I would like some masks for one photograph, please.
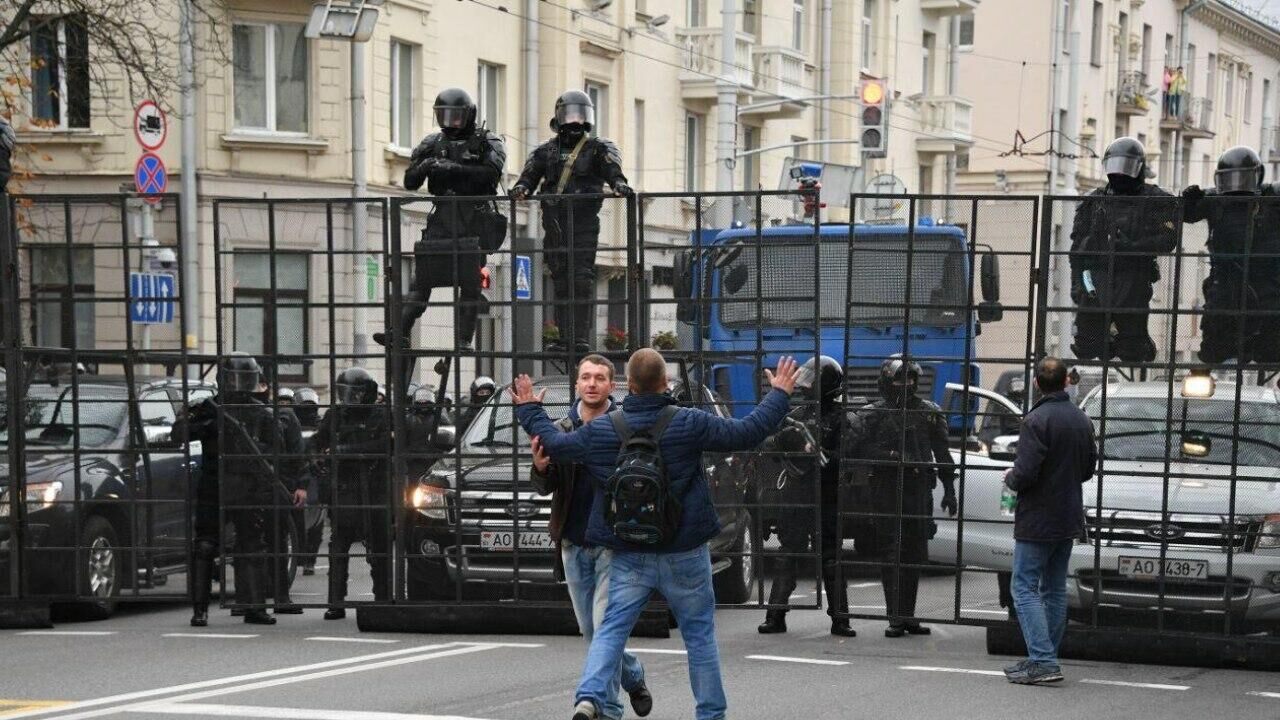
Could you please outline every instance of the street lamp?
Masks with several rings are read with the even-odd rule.
[[[304,34],[307,38],[317,39],[323,37],[346,39],[358,43],[367,42],[372,36],[378,17],[378,8],[386,0],[353,0],[349,2],[329,1],[315,4]]]

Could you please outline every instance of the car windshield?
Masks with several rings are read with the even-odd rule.
[[[1120,460],[1164,460],[1230,464],[1235,444],[1238,465],[1280,467],[1280,410],[1270,404],[1242,402],[1239,407],[1239,433],[1233,432],[1234,402],[1223,400],[1175,399],[1172,409],[1172,425],[1167,419],[1170,409],[1165,398],[1107,397],[1105,435],[1101,424],[1102,400],[1100,393],[1086,404],[1085,410],[1094,422],[1106,458]],[[1204,458],[1184,458],[1181,453],[1181,438],[1187,431],[1207,434],[1211,443],[1210,453]]]
[[[46,447],[70,447],[74,446],[78,419],[80,446],[95,447],[109,444],[117,435],[126,415],[127,395],[123,388],[96,386],[81,386],[77,395],[71,385],[55,387],[32,385],[23,401],[22,416],[26,430],[25,441],[27,445]],[[9,440],[7,427],[0,427],[0,447],[7,446]],[[7,397],[2,397],[0,403],[6,415],[10,409]]]

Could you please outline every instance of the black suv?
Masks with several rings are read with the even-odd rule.
[[[529,438],[516,422],[508,394],[500,392],[482,409],[460,439],[458,452],[444,457],[427,476],[409,485],[402,551],[408,562],[408,595],[410,599],[455,600],[461,582],[463,600],[512,596],[514,584],[519,583],[521,597],[543,595],[563,599],[568,595],[553,579],[554,556],[548,530],[551,507],[550,497],[536,494],[529,480],[530,463]],[[746,454],[705,453],[702,460],[723,530],[711,543],[716,596],[721,603],[740,603],[748,601],[759,567],[759,547],[747,507],[748,487],[741,471]],[[540,380],[536,387],[547,390],[545,404],[553,418],[565,415],[569,407],[571,380],[565,376]],[[723,417],[731,417],[729,410],[712,391],[697,385],[697,406]],[[619,402],[626,394],[625,383],[616,383],[613,398]],[[671,391],[687,405],[689,395],[677,384]]]

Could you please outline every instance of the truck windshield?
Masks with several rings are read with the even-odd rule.
[[[1172,426],[1167,422],[1168,402],[1163,398],[1108,397],[1106,407],[1107,422],[1104,436],[1101,428],[1102,400],[1099,394],[1086,404],[1085,411],[1095,423],[1106,458],[1118,460],[1150,460],[1163,462],[1166,457],[1166,436],[1168,436],[1168,459],[1177,462],[1189,461],[1181,456],[1182,416],[1186,415],[1185,430],[1207,433],[1212,442],[1210,454],[1193,462],[1228,464],[1232,463],[1233,439],[1238,436],[1237,465],[1280,468],[1280,410],[1268,404],[1244,402],[1240,405],[1240,423],[1238,433],[1233,432],[1234,403],[1226,400],[1176,400],[1172,411]]]
[[[843,326],[849,283],[853,294],[850,315],[852,325],[902,325],[904,318],[903,307],[908,300],[906,234],[857,235],[850,278],[845,274],[849,264],[849,250],[844,238],[823,237],[816,273],[814,248],[810,238],[795,238],[762,247],[759,260],[759,295],[763,300],[758,321],[765,327],[802,327],[814,324],[815,303],[810,300],[770,300],[774,298],[814,296],[816,274],[821,298],[821,324]],[[915,235],[911,260],[910,299],[912,304],[944,307],[916,307],[911,312],[911,325],[951,327],[964,324],[967,289],[964,270],[965,250],[958,237],[950,235]],[[736,266],[744,266],[746,281],[734,292],[724,291],[719,310],[722,325],[729,328],[754,328],[757,322],[757,248],[744,247],[739,256],[721,268],[722,282]]]

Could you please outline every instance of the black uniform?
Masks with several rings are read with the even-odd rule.
[[[443,414],[433,402],[419,402],[416,397],[405,421],[404,429],[408,439],[401,453],[407,457],[408,480],[413,480],[425,476],[442,455],[450,450],[451,446],[439,444],[437,431],[442,423]],[[419,393],[430,393],[425,388]]]
[[[577,200],[547,199],[541,202],[544,237],[545,262],[551,273],[556,302],[554,313],[562,342],[568,346],[570,338],[580,348],[592,346],[596,273],[595,263],[600,227],[599,214],[603,205],[603,198]],[[601,194],[606,182],[617,193],[629,192],[619,150],[611,141],[582,134],[562,132],[530,153],[515,189],[531,195],[535,190],[546,195]],[[573,154],[581,143],[564,185],[560,185],[566,163]]]
[[[468,400],[461,410],[457,429],[457,433],[460,439],[480,411],[496,392],[497,388],[495,381],[485,376],[481,376],[475,379],[470,386]]]
[[[1148,331],[1148,318],[1154,283],[1160,279],[1157,255],[1171,252],[1177,245],[1178,201],[1163,189],[1137,180],[1127,187],[1111,183],[1090,193],[1076,207],[1071,239],[1070,261],[1072,282],[1072,299],[1078,307],[1072,350],[1079,359],[1118,358],[1127,362],[1146,362],[1156,359],[1156,349]]]
[[[481,270],[486,263],[485,252],[498,249],[505,231],[505,217],[496,211],[491,202],[476,201],[441,202],[434,206],[420,240],[414,245],[415,265],[412,290],[405,294],[401,314],[401,334],[407,338],[413,325],[425,311],[434,287],[459,287],[455,339],[459,346],[469,346],[474,335],[477,317],[487,302],[481,291]],[[426,183],[429,192],[436,196],[494,196],[507,158],[504,144],[498,136],[473,124],[452,138],[440,131],[427,136],[413,151],[404,179],[405,189],[416,190]]]
[[[391,435],[385,406],[348,407],[339,405],[325,414],[316,433],[310,440],[311,453],[332,453],[333,459],[318,459],[321,495],[327,505],[331,525],[329,549],[329,586],[328,601],[332,609],[338,609],[346,596],[349,567],[349,550],[355,542],[364,542],[366,549],[366,559],[371,569],[374,598],[378,601],[389,600],[389,548],[388,535],[390,531],[388,455],[390,451]]]
[[[954,503],[954,466],[948,449],[946,417],[937,405],[911,393],[904,403],[884,399],[871,403],[855,414],[845,448],[855,458],[870,462],[871,495],[878,545],[883,556],[882,579],[891,632],[913,631],[920,626],[905,619],[914,616],[920,570],[907,565],[921,565],[928,560],[928,541],[934,533],[932,492],[937,480],[941,479],[946,495]],[[910,467],[917,463],[935,463],[936,467]]]
[[[1206,194],[1185,194],[1184,218],[1188,222],[1209,221],[1210,272],[1202,285],[1205,302],[1202,326],[1203,335],[1199,355],[1203,362],[1218,363],[1236,357],[1242,362],[1280,362],[1280,185],[1268,184],[1260,187],[1256,194],[1230,195],[1210,191]],[[1268,311],[1263,315],[1250,315],[1249,313]]]

